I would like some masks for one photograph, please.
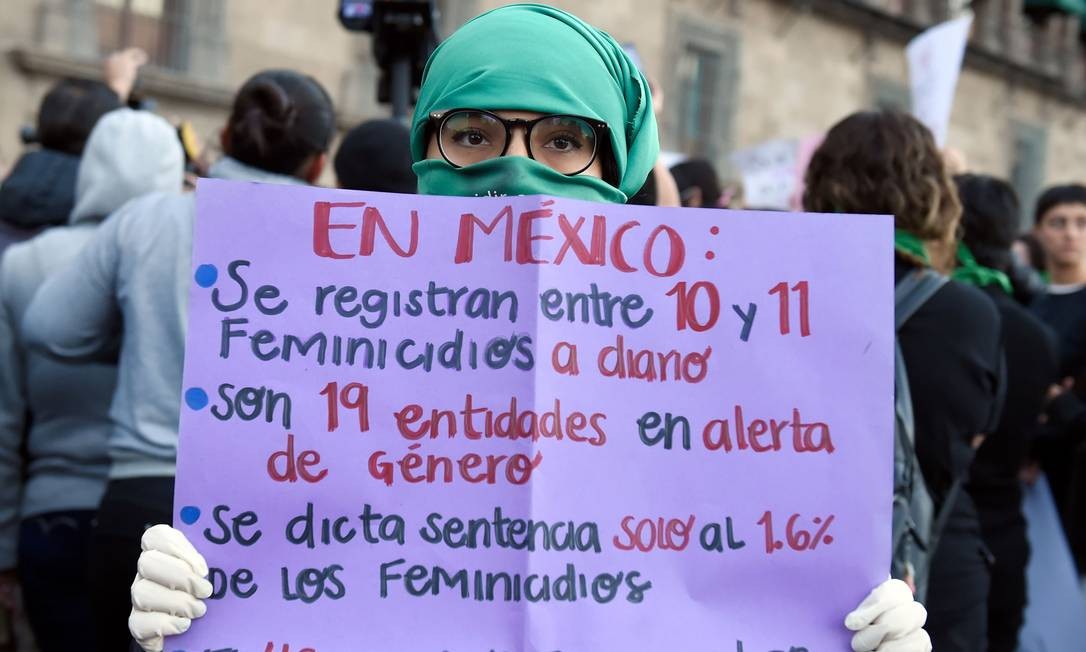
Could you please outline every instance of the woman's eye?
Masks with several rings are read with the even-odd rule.
[[[482,132],[475,130],[465,130],[455,134],[453,140],[456,144],[473,147],[484,146],[490,142]]]
[[[575,137],[571,135],[556,135],[551,137],[546,146],[560,152],[566,152],[581,149],[584,145]]]

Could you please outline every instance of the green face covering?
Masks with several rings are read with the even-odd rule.
[[[438,47],[426,67],[412,126],[411,143],[420,193],[465,196],[484,196],[490,194],[546,194],[605,202],[623,202],[638,191],[655,163],[660,146],[647,82],[618,44],[607,34],[560,10],[542,5],[520,4],[495,9],[468,22]],[[462,108],[527,111],[545,114],[570,114],[607,122],[618,175],[617,187],[581,174],[570,178],[527,158],[510,156],[456,169],[441,158],[426,161],[430,112]]]
[[[567,177],[536,161],[525,157],[516,156],[498,158],[461,168],[455,168],[443,160],[424,160],[412,166],[419,180],[418,188],[419,194],[457,196],[507,196],[545,194],[601,202],[624,203],[627,198],[620,191],[600,179],[582,175]]]

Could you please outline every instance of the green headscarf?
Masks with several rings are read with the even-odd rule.
[[[461,27],[437,48],[426,66],[411,130],[411,144],[420,193],[456,196],[546,194],[597,201],[622,203],[640,189],[657,159],[659,148],[658,134],[647,81],[620,46],[610,36],[566,12],[544,5],[518,3],[486,12]],[[547,114],[570,114],[606,121],[618,172],[618,187],[585,175],[568,177],[526,157],[504,157],[456,169],[442,159],[426,160],[428,118],[431,112],[459,108],[532,111]]]

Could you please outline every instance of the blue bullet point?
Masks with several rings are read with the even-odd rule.
[[[187,405],[194,410],[200,410],[207,406],[209,400],[206,393],[203,389],[196,387],[187,389],[184,396]]]
[[[214,265],[208,264],[202,264],[196,269],[194,277],[196,282],[200,287],[207,288],[213,285],[217,279],[217,269]]]
[[[201,510],[195,506],[185,506],[180,511],[180,517],[183,523],[190,525],[194,524],[199,518],[201,514]]]

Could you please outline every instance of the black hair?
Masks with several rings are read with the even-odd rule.
[[[1011,250],[1019,229],[1020,204],[1014,189],[1005,181],[988,175],[965,174],[954,177],[963,211],[961,225],[963,230],[962,239],[982,265],[1005,271],[1009,269],[1012,263]]]
[[[1046,213],[1057,205],[1064,204],[1081,204],[1086,205],[1086,187],[1077,183],[1048,187],[1037,200],[1034,215],[1035,223],[1039,224]]]
[[[617,161],[610,137],[605,131],[602,139],[598,145],[598,151],[597,155],[601,166],[601,177],[603,181],[616,188],[618,188],[620,180]]]
[[[365,122],[350,130],[343,138],[334,157],[334,168],[339,186],[346,189],[414,194],[417,189],[417,180],[412,168],[412,158],[410,148],[410,132],[400,121],[392,119],[378,119]]]
[[[37,117],[37,139],[42,147],[78,156],[82,154],[86,141],[99,118],[106,113],[122,106],[120,99],[107,85],[99,81],[71,79],[65,79],[53,86],[42,100]]]
[[[650,169],[649,173],[642,187],[633,195],[628,198],[627,204],[636,205],[655,206],[657,202],[658,198],[656,187],[655,169]]]
[[[963,242],[970,250],[979,264],[1005,273],[1010,281],[1014,298],[1023,305],[1028,305],[1046,289],[1037,271],[1019,261],[1012,251],[1013,244],[1018,238],[1020,207],[1018,197],[1012,186],[1004,180],[986,175],[965,174],[954,177],[963,211],[961,225]]]
[[[677,164],[669,169],[674,178],[681,197],[690,189],[696,187],[700,189],[702,198],[702,207],[714,208],[718,206],[722,193],[720,183],[715,169],[711,162],[705,159],[691,159]],[[687,205],[684,200],[683,205]]]
[[[1030,259],[1030,266],[1038,272],[1046,272],[1046,253],[1043,246],[1035,235],[1031,232],[1027,232],[1019,235],[1016,239],[1017,242],[1021,242],[1027,249]]]
[[[267,70],[250,77],[237,92],[228,124],[228,155],[243,163],[271,172],[287,175],[296,175],[308,157],[327,151],[335,131],[335,120],[332,102],[324,88],[312,77],[290,70]]]

